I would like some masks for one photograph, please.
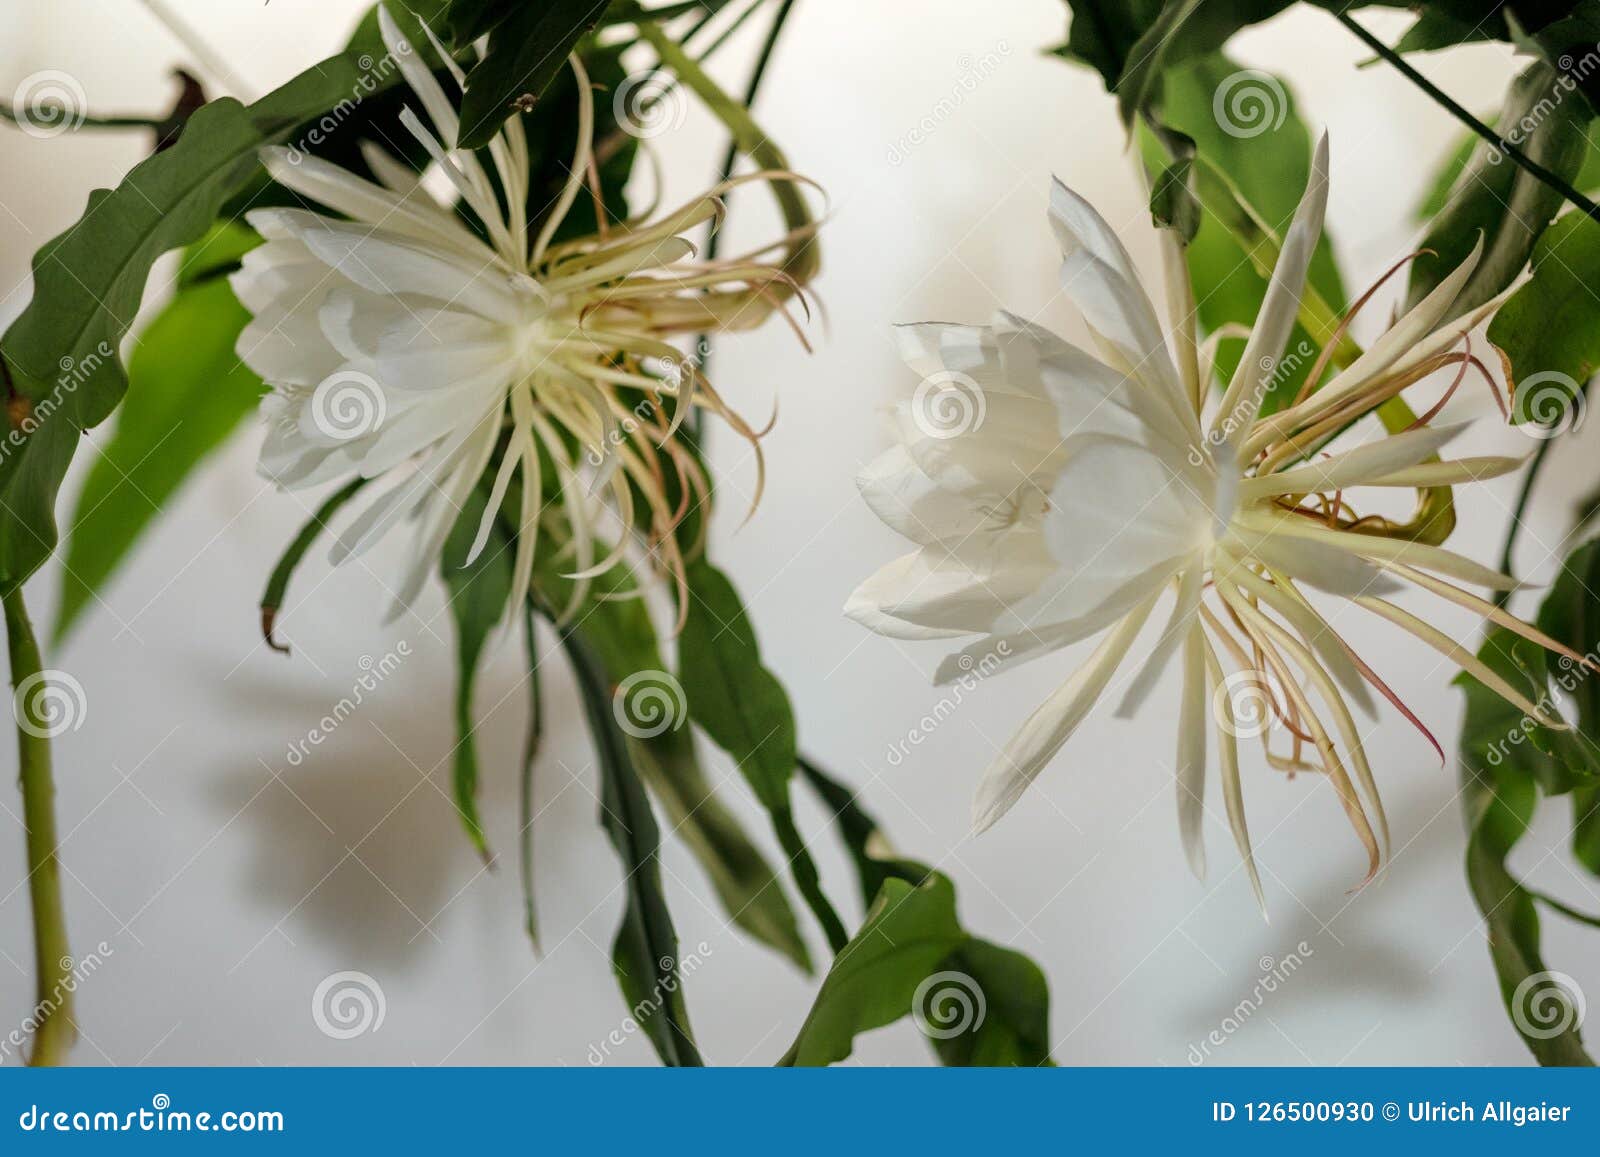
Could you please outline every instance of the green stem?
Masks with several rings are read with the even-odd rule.
[[[1528,504],[1538,475],[1554,439],[1546,439],[1539,444],[1523,477],[1511,515],[1500,559],[1500,572],[1507,575],[1512,575],[1513,555],[1521,527],[1521,520]],[[1493,600],[1496,606],[1504,607],[1508,601],[1511,591],[1496,591]]]
[[[753,108],[767,69],[795,0],[782,0],[750,75],[744,95],[745,108]],[[730,140],[724,156],[716,183],[720,185],[731,178],[738,154],[737,142]],[[709,337],[705,332],[696,337],[695,350],[702,351],[700,369],[702,373],[709,377],[710,350]],[[721,231],[713,226],[706,244],[706,262],[714,262],[720,250]],[[696,411],[690,418],[696,425],[696,433],[704,436],[699,427],[700,412]]]
[[[1526,171],[1551,188],[1592,219],[1600,222],[1600,207],[1558,175],[1534,161],[1509,141],[1503,138],[1424,77],[1400,55],[1366,29],[1345,12],[1335,12],[1336,18],[1382,58],[1464,125]]]
[[[660,26],[645,20],[638,25],[640,37],[652,46],[663,65],[675,73],[731,133],[735,147],[762,169],[787,172],[790,165],[780,149],[759,127],[746,107],[724,91]],[[786,226],[794,233],[782,268],[798,287],[809,281],[819,266],[818,246],[810,233],[816,223],[797,183],[788,179],[769,182]]]
[[[64,1064],[76,1035],[71,986],[72,967],[61,891],[48,723],[37,709],[45,688],[41,657],[18,585],[3,597],[17,731],[20,786],[23,798],[29,888],[33,918],[38,1002],[34,1014],[37,1024],[29,1064],[40,1067]],[[18,696],[19,688],[29,693]]]

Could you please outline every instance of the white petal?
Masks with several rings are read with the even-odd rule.
[[[1206,736],[1208,728],[1207,691],[1205,678],[1203,629],[1197,622],[1188,629],[1184,639],[1184,676],[1178,728],[1177,761],[1175,779],[1180,837],[1191,868],[1197,878],[1205,878],[1205,859],[1202,829],[1203,825],[1206,758]]]
[[[1006,813],[1075,731],[1096,703],[1148,616],[1155,600],[1150,599],[1124,618],[1099,645],[1086,663],[1032,714],[987,771],[975,797],[973,812],[974,833],[982,833]]]

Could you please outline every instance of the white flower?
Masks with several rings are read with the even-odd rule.
[[[270,428],[261,456],[261,472],[287,488],[308,487],[351,476],[374,478],[409,466],[409,472],[338,534],[335,563],[364,551],[404,517],[419,526],[413,562],[397,593],[394,613],[410,603],[422,585],[468,496],[499,454],[490,497],[471,555],[480,552],[520,471],[514,586],[507,606],[518,607],[529,586],[548,469],[559,488],[573,576],[583,581],[618,561],[628,537],[598,548],[598,496],[609,495],[618,526],[633,526],[639,496],[655,562],[682,580],[682,551],[673,530],[707,485],[693,455],[672,436],[693,405],[708,406],[754,442],[756,434],[724,405],[692,363],[676,373],[647,372],[647,365],[683,363],[669,336],[756,326],[800,288],[790,272],[810,272],[808,227],[786,236],[787,268],[748,255],[712,264],[689,262],[695,248],[683,235],[721,216],[720,186],[653,224],[626,222],[574,240],[554,240],[592,169],[594,113],[590,82],[575,56],[580,122],[569,178],[537,228],[530,218],[529,151],[520,117],[513,114],[488,148],[488,159],[458,147],[457,108],[382,7],[381,34],[432,127],[408,107],[399,119],[483,230],[481,237],[445,200],[434,199],[409,169],[378,148],[364,149],[377,184],[323,160],[278,147],[263,150],[264,165],[275,180],[342,217],[296,209],[254,209],[246,219],[267,241],[246,256],[231,285],[254,317],[238,341],[238,355],[274,389],[261,408]],[[432,41],[459,86],[464,74],[436,40]],[[793,174],[761,173],[743,180],[793,180]]]
[[[1376,784],[1348,702],[1371,711],[1370,686],[1406,710],[1300,590],[1306,585],[1374,612],[1431,645],[1535,718],[1554,723],[1453,639],[1384,597],[1407,582],[1570,655],[1553,641],[1455,584],[1507,588],[1512,581],[1449,550],[1396,536],[1387,519],[1356,516],[1347,493],[1353,487],[1411,488],[1469,483],[1513,469],[1516,458],[1436,459],[1457,428],[1416,427],[1326,457],[1323,444],[1408,385],[1444,366],[1478,364],[1453,348],[1499,301],[1446,321],[1477,252],[1358,358],[1323,382],[1320,364],[1296,403],[1262,418],[1260,404],[1278,374],[1326,207],[1328,154],[1323,141],[1238,369],[1207,420],[1213,342],[1198,343],[1184,259],[1167,230],[1168,336],[1119,239],[1090,205],[1057,181],[1051,192],[1050,219],[1064,254],[1060,283],[1091,329],[1098,353],[1089,353],[1016,316],[1002,312],[989,327],[926,323],[897,328],[903,357],[922,378],[978,397],[977,421],[953,437],[913,401],[896,411],[900,442],[864,470],[859,487],[875,514],[918,548],[880,570],[852,595],[846,613],[881,634],[914,639],[983,636],[943,662],[938,682],[1019,662],[1100,635],[1091,657],[1026,721],[988,771],[975,801],[974,826],[985,830],[1012,806],[1105,694],[1164,592],[1175,593],[1173,610],[1150,655],[1130,671],[1116,714],[1130,716],[1174,659],[1182,670],[1176,773],[1180,833],[1192,867],[1203,872],[1201,829],[1208,730],[1217,736],[1224,807],[1259,898],[1241,794],[1235,739],[1267,728],[1244,725],[1234,711],[1263,712],[1293,741],[1288,756],[1267,753],[1277,768],[1326,772],[1376,871],[1387,832]]]

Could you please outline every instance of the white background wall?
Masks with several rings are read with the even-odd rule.
[[[1465,890],[1455,775],[1391,712],[1370,741],[1390,809],[1398,855],[1382,882],[1352,895],[1363,861],[1326,783],[1278,778],[1250,753],[1246,790],[1273,921],[1259,917],[1218,815],[1206,824],[1214,875],[1205,885],[1189,877],[1177,844],[1171,786],[1172,685],[1135,725],[1097,713],[1013,815],[980,840],[966,835],[970,793],[997,746],[1079,657],[1060,655],[986,684],[898,767],[887,753],[941,698],[928,682],[940,649],[871,637],[838,613],[855,583],[902,548],[855,497],[851,476],[884,444],[883,407],[912,385],[886,337],[891,321],[984,320],[1001,304],[1070,330],[1074,320],[1054,292],[1057,255],[1044,218],[1046,178],[1055,172],[1096,201],[1152,272],[1154,252],[1112,105],[1091,74],[1039,54],[1064,35],[1058,1],[811,3],[799,5],[759,108],[762,123],[832,198],[820,292],[829,315],[808,358],[779,327],[724,343],[714,368],[722,390],[756,416],[781,398],[766,498],[756,520],[737,530],[752,465],[730,437],[713,444],[725,487],[714,550],[746,595],[766,654],[797,703],[803,746],[863,791],[904,850],[952,874],[968,928],[1032,954],[1050,974],[1055,1057],[1062,1062],[1183,1064],[1276,962],[1299,950],[1305,964],[1221,1045],[1212,1063],[1525,1063],[1527,1057],[1501,1012],[1479,921]],[[252,429],[192,481],[55,662],[87,688],[87,725],[60,740],[58,777],[72,943],[82,953],[104,940],[111,954],[80,995],[83,1063],[587,1063],[590,1048],[625,1017],[606,959],[621,900],[616,862],[595,822],[595,769],[559,657],[547,676],[553,728],[539,766],[537,857],[546,955],[536,959],[522,934],[515,864],[515,766],[523,721],[516,648],[496,654],[479,690],[485,810],[500,864],[486,872],[468,846],[447,803],[452,667],[440,593],[390,630],[378,625],[392,549],[333,574],[317,560],[300,575],[284,625],[292,660],[260,646],[254,609],[266,572],[306,511],[256,478]],[[1308,120],[1332,131],[1335,176],[1329,217],[1350,286],[1362,286],[1414,243],[1408,210],[1458,132],[1399,78],[1377,66],[1325,15],[1299,10],[1239,39],[1239,57],[1291,71]],[[71,72],[98,113],[164,108],[181,50],[137,2],[5,0],[0,92],[44,68]],[[705,1055],[720,1063],[771,1063],[792,1039],[814,987],[771,954],[728,932],[697,867],[676,844],[665,853],[669,888],[685,946],[709,946],[687,992]],[[39,142],[0,125],[0,320],[26,301],[28,256],[139,156],[144,141],[90,134]],[[355,0],[175,3],[237,67],[232,90],[257,95],[336,47],[360,6]],[[33,1002],[20,826],[0,814],[0,1030],[21,1019]],[[1449,746],[1459,721],[1459,698],[1431,652],[1350,620],[1357,641]],[[1588,487],[1594,442],[1586,430],[1556,454],[1528,528],[1520,568],[1547,577],[1576,495]],[[346,968],[377,977],[388,1005],[381,1028],[352,1040],[331,1040],[312,1023],[311,994],[321,979]],[[404,641],[414,654],[308,762],[290,767],[286,750],[356,682],[363,661]],[[1475,108],[1492,108],[1513,65],[1503,48],[1478,47],[1423,64]],[[698,109],[664,145],[671,191],[686,196],[716,165],[722,139]],[[1592,910],[1597,888],[1565,868],[1554,808],[1517,861],[1541,885]],[[1507,479],[1464,499],[1458,548],[1492,560],[1514,485]],[[1551,922],[1548,956],[1600,995],[1592,939]],[[924,1063],[924,1043],[907,1024],[862,1039],[858,1062]],[[827,884],[857,919],[848,867],[828,839],[817,844]],[[752,238],[771,225],[755,198],[735,202],[732,230]],[[48,569],[29,588],[38,619],[49,621],[59,576]],[[1530,450],[1531,442],[1485,424],[1470,446]],[[738,78],[755,43],[744,35],[720,64]],[[613,1053],[616,1064],[652,1061],[638,1037]],[[732,779],[727,791],[754,828],[760,819]],[[970,91],[961,85],[989,56],[998,62]],[[904,146],[923,118],[935,118],[922,144]]]

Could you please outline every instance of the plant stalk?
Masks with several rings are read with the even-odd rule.
[[[17,732],[20,787],[23,798],[29,888],[33,918],[38,1002],[33,1015],[37,1025],[28,1064],[35,1066],[55,1066],[64,1064],[76,1035],[70,979],[73,968],[61,892],[49,727],[34,704],[41,702],[45,686],[40,653],[18,585],[3,598]],[[30,693],[19,696],[18,688]]]

